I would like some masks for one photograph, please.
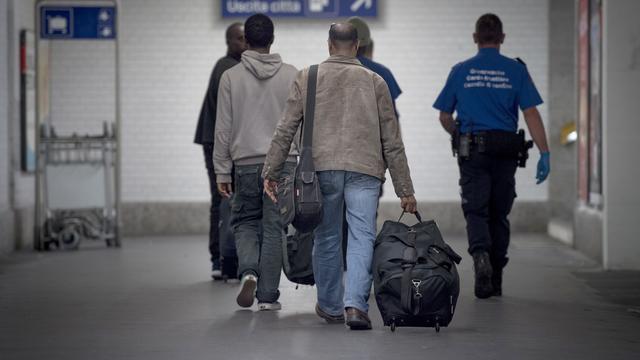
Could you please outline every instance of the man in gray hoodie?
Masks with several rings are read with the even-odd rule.
[[[261,177],[263,166],[276,126],[282,115],[289,91],[297,73],[296,67],[283,63],[279,54],[270,54],[270,48],[274,39],[274,25],[267,15],[257,14],[248,18],[244,25],[248,50],[242,54],[241,63],[224,72],[220,81],[218,94],[214,149],[214,165],[219,193],[226,197],[231,197],[231,222],[236,241],[239,265],[238,272],[241,282],[237,303],[242,307],[251,307],[257,296],[259,310],[277,310],[281,308],[278,289],[282,263],[282,248],[283,228],[277,206],[263,191],[263,183]],[[296,153],[291,152],[287,158],[284,173],[291,174],[295,171]],[[230,178],[232,167],[235,172],[235,179]]]

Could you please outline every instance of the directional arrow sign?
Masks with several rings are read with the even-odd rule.
[[[351,6],[350,9],[352,12],[357,12],[363,5],[365,9],[369,9],[371,8],[373,4],[372,0],[355,0]]]

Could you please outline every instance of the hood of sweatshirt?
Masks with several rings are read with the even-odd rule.
[[[267,79],[274,76],[280,69],[283,63],[280,55],[275,53],[273,54],[262,54],[251,50],[247,50],[242,53],[241,62],[246,69],[259,79]]]

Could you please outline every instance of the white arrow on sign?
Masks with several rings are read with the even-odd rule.
[[[357,10],[363,6],[364,6],[365,9],[370,9],[372,6],[372,0],[357,0],[351,5],[350,10],[353,12],[357,11]]]

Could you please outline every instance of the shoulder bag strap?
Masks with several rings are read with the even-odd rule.
[[[304,111],[304,118],[302,121],[302,145],[300,148],[300,161],[298,167],[305,183],[311,183],[316,175],[315,167],[313,164],[313,154],[310,152],[313,144],[313,120],[316,109],[316,84],[318,80],[318,65],[312,65],[309,69],[309,79],[307,82],[307,105]]]
[[[316,92],[318,65],[312,65],[309,70],[308,75],[306,106],[303,123],[302,146],[304,148],[311,148],[312,144],[312,140],[314,117],[315,110]]]

